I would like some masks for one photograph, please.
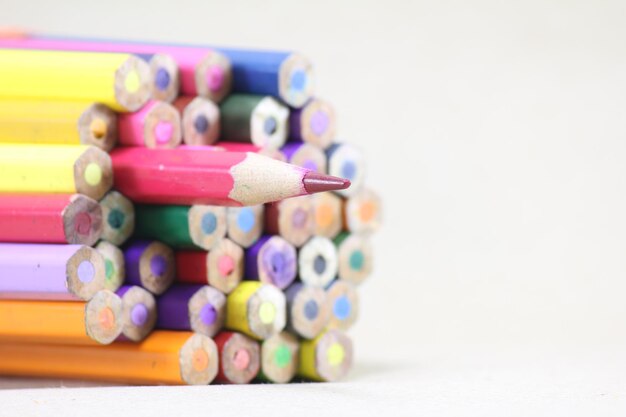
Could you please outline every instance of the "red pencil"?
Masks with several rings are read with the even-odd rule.
[[[205,204],[231,206],[244,206],[260,204],[318,192],[344,189],[350,186],[350,181],[322,174],[253,153],[227,152],[218,152],[196,148],[152,149],[133,147],[114,149],[111,153],[116,188],[133,201],[144,203],[189,205],[196,204]]]
[[[98,202],[84,195],[75,194],[5,194],[0,197],[0,242],[31,243],[49,243],[93,245],[99,239],[102,229],[102,211]]]

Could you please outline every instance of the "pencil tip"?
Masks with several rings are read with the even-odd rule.
[[[340,190],[348,188],[351,184],[349,180],[337,177],[322,174],[312,171],[308,171],[303,178],[304,189],[310,194],[319,192]]]

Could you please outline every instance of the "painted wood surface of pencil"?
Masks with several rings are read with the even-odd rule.
[[[151,94],[153,99],[171,102],[178,95],[180,86],[178,63],[168,54],[142,51],[140,47],[131,43],[113,42],[94,42],[66,39],[59,39],[40,37],[32,35],[16,38],[0,37],[0,48],[8,48],[38,50],[95,52],[126,53],[133,54],[148,63],[151,73]]]
[[[13,343],[44,343],[68,345],[79,344],[107,344],[113,342],[119,335],[122,328],[121,323],[122,303],[120,298],[109,290],[100,290],[89,302],[63,301],[48,301],[0,300],[0,347]]]
[[[30,100],[11,98],[0,99],[0,142],[7,143],[73,144],[94,145],[106,151],[110,150],[117,143],[117,114],[104,105],[98,103],[94,104],[70,101]]]
[[[75,193],[84,194],[95,199],[99,199],[110,189],[113,182],[111,160],[108,154],[96,147],[82,145],[0,144],[0,193],[17,193],[21,194],[36,193]]]
[[[214,341],[209,337],[189,332],[155,331],[140,343],[115,343],[108,346],[92,346],[0,343],[0,374],[9,375],[34,376],[56,378],[72,378],[109,381],[139,384],[174,384],[207,385],[214,379],[217,374],[219,363],[218,352]]]
[[[145,62],[135,56],[126,54],[55,51],[0,49],[0,98],[19,98],[37,100],[61,100],[103,103],[114,110],[122,112],[139,110],[150,98],[150,70]]]
[[[100,237],[102,230],[102,210],[97,201],[80,194],[5,194],[0,197],[0,242],[31,243],[54,243],[94,245]]]
[[[252,153],[217,152],[192,148],[162,149],[135,148],[115,148],[111,153],[116,188],[134,201],[145,203],[170,204],[208,204],[233,206],[252,205],[323,191],[342,189],[349,187],[349,181],[339,178],[327,176]]]
[[[15,298],[19,299],[80,300],[88,300],[98,291],[104,288],[105,274],[105,263],[101,255],[94,249],[87,246],[77,245],[35,244],[0,243],[0,299]]]

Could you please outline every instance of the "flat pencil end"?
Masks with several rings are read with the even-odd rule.
[[[311,194],[320,192],[342,190],[351,186],[351,182],[347,179],[322,174],[311,171],[306,173],[303,179],[304,187],[308,194]]]

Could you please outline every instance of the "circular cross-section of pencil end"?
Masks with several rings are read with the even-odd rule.
[[[184,344],[179,353],[179,361],[181,377],[182,381],[189,385],[207,385],[211,383],[217,375],[219,367],[219,357],[217,347],[215,343],[210,337],[199,334],[193,334]]]
[[[122,321],[122,335],[130,341],[137,342],[144,340],[155,327],[157,316],[156,302],[154,296],[146,290],[137,286],[131,286],[121,297],[123,306]]]
[[[182,133],[181,118],[179,112],[175,107],[168,103],[160,101],[161,102],[151,102],[150,105],[154,104],[145,117],[144,126],[144,136],[145,146],[149,148],[176,148],[182,141]]]
[[[335,191],[348,189],[351,185],[351,181],[347,179],[323,174],[312,171],[305,172],[303,179],[303,184],[305,189],[308,194],[312,194],[320,192],[331,191]]]
[[[99,202],[102,209],[103,221],[103,229],[101,238],[115,245],[122,245],[133,233],[135,226],[135,211],[133,203],[122,194],[114,190],[107,193],[104,198]]]
[[[334,241],[337,246],[339,263],[338,274],[339,279],[347,281],[357,285],[364,281],[371,274],[373,267],[373,257],[374,252],[371,244],[367,236],[362,234],[351,234],[343,233],[336,237]]]
[[[152,99],[167,102],[172,102],[179,95],[180,85],[180,79],[179,68],[176,62],[170,55],[157,53],[152,56],[149,63],[152,79],[152,86],[151,95]]]
[[[270,96],[267,96],[260,100],[252,112],[251,117],[251,142],[255,145],[263,149],[269,149],[274,150],[278,149],[284,145],[288,136],[288,131],[289,109]]]
[[[63,210],[62,215],[65,238],[66,242],[70,244],[81,244],[91,246],[97,242],[101,235],[103,227],[101,205],[95,200],[82,194],[75,194],[71,196],[69,204]]]
[[[123,283],[125,278],[125,264],[123,252],[116,246],[106,241],[100,241],[94,248],[103,256],[105,267],[105,281],[104,288],[115,292]]]
[[[87,335],[99,344],[110,344],[121,334],[122,328],[122,312],[123,310],[121,298],[114,293],[108,290],[100,290],[85,306],[85,325]]]
[[[195,97],[186,105],[182,111],[183,141],[187,145],[197,146],[206,145],[213,145],[219,138],[221,128],[219,107],[212,101],[203,97]]]
[[[81,143],[95,146],[105,151],[109,151],[116,145],[118,137],[118,131],[117,114],[105,105],[97,103],[88,107],[80,116],[78,122],[78,130]]]
[[[244,264],[244,252],[241,247],[227,238],[223,238],[209,252],[206,259],[208,275],[207,280],[211,286],[226,294],[231,293],[239,284],[242,281],[245,269]]]
[[[279,72],[279,95],[282,100],[292,107],[299,108],[305,105],[308,100],[312,97],[315,87],[313,66],[309,60],[300,54],[294,53],[289,56],[281,65]]]
[[[152,78],[150,68],[147,62],[138,57],[130,54],[127,59],[122,63],[115,73],[114,89],[116,101],[122,110],[128,112],[133,112],[138,110],[145,105],[151,96],[152,88]]]
[[[300,117],[300,135],[303,141],[324,149],[328,147],[335,138],[336,132],[336,117],[334,109],[327,101],[317,99],[313,99],[303,108]]]
[[[355,285],[349,282],[340,280],[336,280],[327,290],[328,302],[330,306],[331,312],[328,328],[334,328],[346,331],[354,325],[358,318],[359,312],[359,301]]]
[[[292,380],[298,370],[299,350],[299,344],[297,338],[289,333],[282,332],[274,335],[262,342],[261,347],[261,373],[263,378],[275,383],[287,383]]]
[[[198,205],[194,205],[190,207],[188,216],[189,222],[189,234],[194,244],[208,251],[212,249],[226,235],[227,229],[226,217],[227,215],[226,208],[218,206]]]
[[[221,102],[230,92],[232,88],[232,65],[229,59],[222,53],[215,51],[210,51],[195,68],[195,76],[197,95],[208,98],[216,103]]]
[[[288,322],[287,326],[289,330],[306,339],[312,339],[318,336],[327,325],[330,319],[330,304],[325,290],[319,287],[315,287],[297,282],[292,285],[285,291],[288,302]]]
[[[353,347],[351,339],[344,333],[338,330],[328,330],[313,340],[306,340],[301,343],[300,352],[300,361],[298,374],[307,379],[318,381],[336,381],[341,379],[346,376],[352,365],[353,357]]]
[[[113,184],[113,177],[112,162],[110,157],[107,153],[100,149],[89,145],[85,150],[77,159],[74,165],[74,178],[75,188],[78,193],[99,200],[106,192],[110,190]]]
[[[226,297],[221,292],[214,288],[209,286],[204,286],[194,294],[190,299],[188,304],[189,312],[189,320],[191,328],[194,332],[206,335],[212,337],[223,327],[226,314]]]
[[[170,287],[174,280],[175,274],[175,260],[173,250],[168,246],[158,241],[154,241],[146,247],[139,260],[139,273],[142,286],[154,294],[159,295],[163,293]]]
[[[282,331],[286,325],[286,299],[282,291],[272,285],[266,284],[262,284],[256,292],[248,299],[247,308],[248,322],[250,331],[255,338],[262,340]]]
[[[236,384],[246,384],[253,380],[258,374],[260,369],[260,347],[258,342],[240,333],[232,332],[222,332],[216,336],[216,342],[220,351],[220,370],[218,378],[221,382]]]
[[[104,259],[97,250],[87,246],[81,246],[69,259],[66,265],[67,287],[70,293],[79,299],[84,300],[90,300],[99,291],[104,289],[105,281],[105,266]]]

